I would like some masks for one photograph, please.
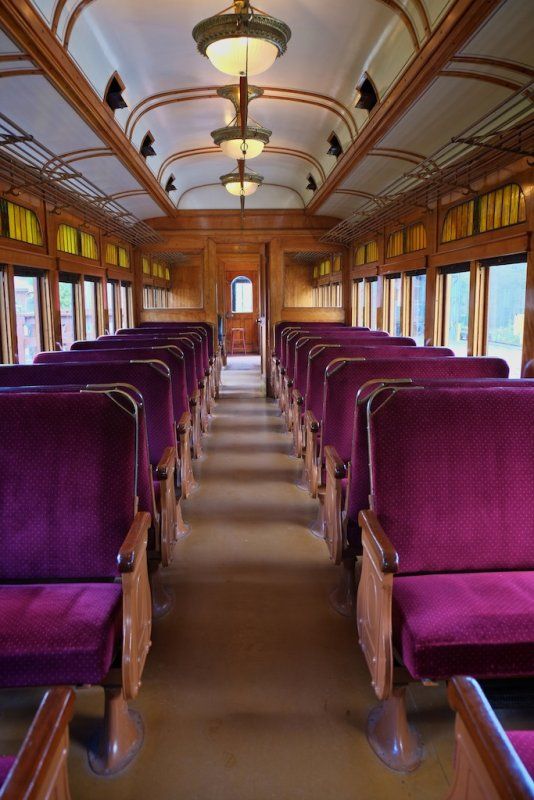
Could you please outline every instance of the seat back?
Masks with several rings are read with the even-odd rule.
[[[421,573],[529,570],[534,568],[534,393],[530,388],[416,388],[377,391],[368,406],[372,506],[398,553],[400,573]]]
[[[320,344],[312,348],[309,353],[304,408],[313,412],[317,419],[321,422],[323,411],[325,376],[327,368],[331,362],[343,359],[366,359],[433,358],[449,358],[453,356],[453,351],[444,347],[433,348],[406,346],[400,346],[390,343],[393,336],[386,340],[380,340],[380,344],[366,345],[339,343]]]
[[[0,562],[0,581],[30,580],[34,582],[53,580],[111,579],[117,576],[117,555],[132,522],[135,510],[137,418],[135,406],[122,392],[27,393],[17,392],[0,393],[0,544],[2,555]]]
[[[189,411],[189,402],[188,398],[184,356],[181,350],[173,346],[158,346],[156,347],[143,347],[124,349],[109,349],[99,348],[94,350],[80,351],[47,351],[37,354],[34,360],[34,364],[87,363],[95,362],[102,363],[157,361],[162,363],[170,370],[173,411],[175,423],[178,423],[183,414]]]
[[[158,464],[166,448],[176,446],[170,369],[161,361],[152,360],[134,363],[129,361],[72,363],[56,362],[45,364],[0,366],[0,387],[48,386],[75,385],[94,385],[119,383],[131,385],[139,392],[143,399],[146,422],[150,463],[154,467]]]
[[[358,343],[365,344],[368,342],[374,342],[377,338],[384,341],[392,338],[387,333],[379,331],[363,331],[350,328],[346,328],[341,331],[329,329],[323,329],[320,331],[313,331],[308,329],[305,331],[290,331],[285,340],[285,349],[283,359],[283,364],[289,377],[293,379],[294,368],[295,350],[296,346],[303,336],[318,335],[325,341],[333,340],[348,343]],[[396,337],[394,343],[398,345],[411,345],[415,346],[415,341],[408,337]]]
[[[289,322],[285,321],[276,323],[273,327],[273,349],[275,357],[280,358],[282,350],[282,334],[288,329],[293,329],[306,328],[312,330],[318,329],[324,327],[341,328],[345,327],[343,323],[331,323],[317,322],[313,323]]]
[[[336,344],[348,346],[404,346],[415,347],[415,341],[408,337],[399,337],[381,336],[382,332],[363,332],[359,334],[351,333],[344,336],[330,331],[325,334],[317,333],[306,334],[298,337],[295,347],[294,364],[292,374],[295,387],[304,395],[306,388],[309,354],[313,348],[322,344]],[[452,351],[447,349],[447,355],[453,355]]]
[[[184,359],[188,396],[192,395],[198,387],[198,373],[195,352],[195,346],[189,337],[182,336],[170,337],[168,339],[140,337],[140,341],[118,336],[105,341],[99,340],[87,340],[73,343],[71,351],[76,352],[89,350],[93,351],[98,349],[111,350],[129,349],[139,347],[176,346],[182,352]]]
[[[349,525],[356,526],[359,512],[368,507],[370,490],[369,475],[369,454],[367,428],[367,403],[370,393],[379,387],[382,381],[408,381],[416,386],[451,387],[484,388],[504,386],[529,386],[528,381],[511,381],[506,377],[508,373],[507,365],[501,359],[463,357],[449,360],[445,363],[429,363],[425,360],[403,365],[397,370],[398,364],[382,364],[380,379],[366,377],[354,405],[353,427],[350,451],[350,478],[346,502],[346,516]]]
[[[138,342],[154,340],[162,340],[164,344],[166,340],[179,338],[183,336],[192,341],[195,347],[196,373],[198,381],[203,380],[209,369],[209,362],[208,343],[206,334],[204,330],[176,330],[143,329],[130,333],[123,331],[120,335],[114,336],[107,335],[98,337],[98,341],[116,341],[118,338],[125,341]]]
[[[214,355],[215,351],[216,333],[216,324],[204,321],[179,322],[175,321],[162,321],[160,322],[143,322],[139,324],[138,328],[143,329],[159,329],[163,330],[168,329],[190,328],[201,329],[206,332],[208,343],[208,354],[211,359]]]

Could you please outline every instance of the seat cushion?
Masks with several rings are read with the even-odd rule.
[[[3,785],[8,774],[16,759],[15,756],[0,756],[0,787]]]
[[[404,663],[414,678],[444,679],[456,674],[470,675],[479,678],[534,676],[534,572],[508,572],[442,574],[394,577],[393,586],[393,619],[394,643]]]
[[[119,583],[83,584],[0,585],[0,687],[6,687],[69,684],[97,684],[108,674],[116,651],[122,624],[122,589]]]
[[[508,731],[507,735],[529,775],[534,779],[534,730],[529,730],[525,731]]]

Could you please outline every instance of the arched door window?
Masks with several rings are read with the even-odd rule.
[[[234,279],[231,284],[231,295],[232,313],[253,313],[253,286],[252,282],[248,277],[240,276]]]

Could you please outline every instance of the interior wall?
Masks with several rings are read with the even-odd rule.
[[[290,257],[286,256],[284,267],[284,307],[303,307],[305,308],[313,306],[313,266],[306,264],[296,264]]]

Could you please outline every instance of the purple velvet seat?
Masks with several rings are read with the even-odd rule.
[[[172,321],[161,321],[159,322],[143,322],[139,324],[138,329],[171,329],[188,328],[192,327],[196,329],[201,329],[205,331],[207,336],[209,357],[214,357],[215,350],[216,326],[212,323],[201,321],[184,322]],[[123,329],[116,332],[120,335]]]
[[[108,673],[119,645],[122,628],[122,590],[119,583],[73,583],[60,585],[55,584],[9,585],[0,586],[0,685],[12,687],[69,684],[99,684]]]
[[[507,677],[534,675],[534,432],[534,390],[530,388],[412,388],[394,390],[376,394],[368,410],[372,509],[399,558],[393,581],[393,639],[399,654],[413,678],[441,678],[468,673],[476,677]]]
[[[99,348],[87,351],[48,351],[37,354],[34,360],[34,364],[85,363],[96,362],[100,363],[113,362],[121,362],[160,361],[170,370],[173,408],[175,424],[178,424],[183,414],[189,411],[185,365],[185,360],[180,349],[176,347],[162,346],[151,347],[144,346],[140,347],[109,349]]]
[[[349,344],[321,344],[311,349],[308,358],[308,365],[306,383],[306,392],[304,402],[304,411],[312,411],[320,423],[322,418],[323,408],[325,373],[330,363],[339,359],[353,359],[357,358],[366,359],[393,359],[408,358],[412,359],[441,357],[446,358],[453,356],[453,351],[447,348],[433,348],[405,346],[386,344],[380,340],[380,344],[367,345]],[[353,399],[359,386],[354,387]]]
[[[534,675],[534,571],[493,572],[401,576],[394,580],[393,605],[394,645],[401,654],[403,662],[415,679],[446,679],[455,673],[474,675],[480,678],[516,677]]]
[[[199,383],[204,380],[209,369],[209,361],[207,357],[207,349],[204,351],[204,342],[200,333],[195,331],[179,332],[151,332],[130,335],[112,336],[100,336],[96,341],[105,343],[110,342],[129,342],[130,346],[145,343],[154,344],[159,342],[162,344],[175,344],[183,349],[185,341],[187,347],[191,343],[193,345],[195,360],[195,372],[196,378]]]
[[[507,385],[508,366],[502,359],[482,357],[458,357],[444,361],[431,359],[388,362],[362,363],[360,367],[360,386],[370,383],[368,387],[358,395],[358,401],[353,404],[352,427],[349,449],[343,444],[337,453],[344,462],[350,461],[350,485],[347,491],[343,523],[346,535],[346,544],[350,551],[356,554],[361,554],[361,539],[357,516],[361,510],[367,507],[370,490],[366,400],[370,392],[378,386],[379,379],[409,379],[417,385],[439,385],[439,379],[449,382],[457,381],[460,386],[465,381],[476,381],[481,388],[490,386]],[[525,386],[527,382],[517,382]]]
[[[134,328],[124,328],[117,331],[115,335],[123,337],[140,337],[154,338],[178,336],[184,335],[185,336],[192,334],[196,337],[200,336],[202,351],[202,361],[204,369],[208,370],[210,366],[213,353],[213,347],[210,352],[208,332],[206,330],[193,325],[173,326],[164,327],[156,326],[152,327]],[[113,337],[107,336],[98,336],[98,340],[106,340]]]
[[[120,644],[122,586],[114,580],[120,575],[117,556],[134,518],[136,489],[135,470],[137,424],[134,416],[105,393],[25,393],[0,393],[0,536],[2,547],[0,578],[0,687],[12,686],[96,682],[105,675]]]
[[[139,341],[117,336],[105,341],[99,340],[91,340],[74,342],[71,348],[71,352],[79,352],[101,350],[131,350],[141,347],[176,346],[184,357],[188,395],[192,398],[198,387],[198,375],[195,354],[195,348],[193,342],[186,337],[176,337],[172,344],[170,340],[164,343],[161,339],[151,337],[147,339],[141,336]]]
[[[511,742],[526,770],[530,776],[534,779],[534,730],[526,730],[522,731],[508,731],[507,735]]]
[[[342,333],[329,331],[325,333],[319,333],[315,335],[319,338],[315,341],[315,345],[322,343],[337,343],[349,345],[354,345],[359,344],[363,346],[372,346],[379,340],[381,344],[387,342],[392,345],[401,346],[415,346],[415,341],[407,337],[390,337],[387,335],[382,336],[381,332],[359,331],[348,329]],[[297,333],[288,338],[286,347],[287,351],[286,364],[285,366],[287,378],[294,381],[297,357],[300,342],[314,335],[309,332],[303,334]]]
[[[343,328],[346,326],[342,323],[309,322],[305,324],[300,322],[279,322],[274,325],[274,342],[273,353],[275,357],[279,359],[281,355],[282,341],[282,335],[284,331],[290,328],[307,328],[312,330],[317,329],[330,327],[335,328]]]
[[[6,366],[0,366],[0,387],[48,386],[75,385],[91,385],[121,383],[133,385],[143,397],[148,437],[149,459],[154,470],[167,447],[176,448],[170,372],[165,365],[156,361],[141,363],[133,363],[126,361],[107,363],[98,361],[82,363],[76,363],[74,354],[70,354],[73,361],[68,363],[56,362],[45,364]]]

